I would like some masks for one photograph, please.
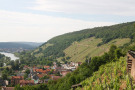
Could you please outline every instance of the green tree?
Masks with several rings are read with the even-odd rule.
[[[39,79],[43,80],[51,78],[50,77],[46,75],[45,75]]]
[[[117,45],[116,47],[113,43],[110,47],[108,54],[109,54],[109,59],[110,61],[115,59],[115,53],[114,55],[116,48],[117,50]]]
[[[14,61],[16,62],[14,63],[19,63],[19,59],[18,59]]]
[[[50,75],[53,74],[53,70],[54,71],[52,68],[51,70],[48,74]]]
[[[24,78],[25,80],[28,76],[27,72],[24,76]]]
[[[25,72],[25,73],[30,74],[30,70],[27,68]]]
[[[7,74],[6,73],[2,73],[2,76],[3,80],[7,80]]]

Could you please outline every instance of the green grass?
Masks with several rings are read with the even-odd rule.
[[[48,44],[41,46],[42,50],[44,50],[49,46],[53,46],[53,44],[46,43]],[[43,56],[43,55],[42,51],[41,53],[35,54],[36,57]],[[38,48],[34,50],[34,52],[38,52],[39,50],[39,48]],[[31,54],[33,54],[32,52]]]
[[[90,55],[89,56],[89,57],[100,56],[103,54],[105,53],[103,52],[107,52],[112,44],[114,44],[119,47],[120,46],[124,45],[126,43],[130,42],[130,39],[129,38],[117,39],[113,40],[106,44],[102,45],[98,47],[97,46],[98,43],[102,42],[102,41],[101,37],[99,40],[99,38],[97,39],[94,37],[90,37],[92,38],[85,39],[79,42],[73,42],[71,46],[70,46],[66,49],[64,51],[66,55],[65,57],[69,56],[71,57],[69,61],[74,61],[78,62],[79,61],[84,62],[86,58],[86,56]]]

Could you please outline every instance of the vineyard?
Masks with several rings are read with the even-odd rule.
[[[75,90],[131,90],[135,89],[134,81],[133,80],[131,76],[126,71],[126,57],[121,57],[118,61],[105,64],[105,65],[100,66],[99,70],[93,73],[93,75],[80,83],[83,85],[83,88],[78,88]]]

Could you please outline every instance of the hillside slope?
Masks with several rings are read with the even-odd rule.
[[[30,49],[34,49],[36,47],[26,44],[19,43],[11,42],[0,42],[0,48],[17,48]]]
[[[106,48],[107,44],[108,46],[108,42],[111,43],[119,43],[118,47],[120,44],[122,45],[128,42],[127,39],[126,40],[127,42],[122,41],[122,43],[121,44],[121,40],[125,38],[129,38],[132,40],[134,36],[133,29],[134,31],[134,27],[133,25],[135,22],[127,22],[129,23],[124,23],[111,26],[99,27],[94,28],[90,29],[86,29],[79,31],[65,34],[58,36],[55,37],[51,39],[45,43],[43,44],[38,48],[34,51],[33,50],[32,54],[37,56],[42,56],[46,57],[50,56],[54,58],[64,57],[68,56],[68,54],[69,50],[67,50],[68,46],[70,48],[74,44],[75,44],[77,41],[78,45],[82,50],[79,51],[82,52],[82,54],[81,60],[82,58],[84,61],[84,57],[90,53],[91,54],[91,52],[88,52],[93,50],[90,49],[92,49],[95,51],[93,53],[98,53],[93,56],[98,55],[100,55],[101,54],[108,49],[108,47]],[[81,42],[85,41],[86,40],[85,44],[84,45],[88,46],[87,48],[78,44],[82,44]],[[90,40],[93,39],[93,44],[94,42],[96,44],[91,45],[92,46],[95,48],[89,48],[91,46],[89,44],[92,43]],[[77,53],[72,53],[77,57],[78,54]],[[89,49],[91,50],[88,51],[87,51],[84,50],[88,50]],[[73,60],[78,58],[73,58],[75,59],[70,59]],[[117,39],[121,39],[119,40],[117,42]],[[83,53],[84,53],[86,54],[84,55],[83,55]],[[77,47],[76,50],[75,52],[77,51]],[[116,40],[116,41],[114,40],[115,38]],[[79,58],[78,61],[80,61]],[[73,49],[75,49],[74,47]],[[93,38],[94,37],[96,38]],[[98,46],[100,47],[97,47]],[[106,49],[103,49],[104,48]]]
[[[97,46],[98,43],[103,41],[102,40],[101,38],[96,39],[95,37],[90,37],[92,38],[85,39],[79,42],[75,42],[70,46],[64,50],[65,54],[65,58],[69,56],[70,57],[72,57],[67,61],[72,61],[79,62],[77,61],[83,62],[85,61],[87,56],[91,57],[91,58],[95,56],[100,56],[104,54],[105,51],[106,53],[109,49],[111,45],[111,44],[115,44],[117,47],[122,46],[125,44],[130,42],[130,38],[115,39],[110,41],[110,42],[107,43],[98,47]]]
[[[110,63],[100,66],[99,70],[93,73],[93,75],[80,83],[83,85],[83,88],[79,88],[75,90],[126,90],[124,89],[128,90],[132,90],[131,87],[129,79],[130,81],[130,79],[126,73],[126,57],[122,57],[116,62]]]

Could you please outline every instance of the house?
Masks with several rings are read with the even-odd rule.
[[[7,84],[5,85],[9,85],[9,81],[8,80],[4,80],[4,82]]]
[[[19,84],[20,80],[24,80],[24,77],[22,76],[12,76],[11,79],[11,85],[15,84],[13,85],[15,85]]]
[[[24,76],[26,74],[24,73],[21,73],[17,74],[17,76]]]
[[[57,76],[51,76],[52,81],[53,80],[57,80],[63,77]]]
[[[47,82],[53,79],[51,79],[46,79],[45,78],[44,83],[49,83]]]
[[[2,87],[2,89],[0,90],[14,90],[14,87]]]
[[[68,73],[72,71],[67,70],[63,70],[59,72],[61,73],[60,74],[63,76],[64,76]]]
[[[130,73],[131,73],[131,75],[135,81],[135,52],[130,50],[129,50],[127,54],[127,72]]]
[[[41,74],[38,74],[36,75],[40,78],[39,79],[45,75]]]
[[[34,76],[33,74],[32,79],[37,80],[41,79],[40,78],[39,76],[35,75]]]
[[[45,75],[42,74],[37,74],[33,76],[32,79],[37,80],[38,80]]]
[[[34,69],[40,69],[36,66],[31,67]]]
[[[49,66],[44,66],[45,69],[49,69],[51,67]]]
[[[81,65],[82,63],[83,62],[78,62],[78,65]]]
[[[34,80],[20,80],[20,84],[21,88],[23,86],[31,85],[30,86],[34,85]]]
[[[27,66],[25,66],[24,65],[23,70],[25,70],[29,67]]]
[[[6,86],[6,85],[5,81],[1,78],[0,79],[0,86]]]
[[[38,73],[47,74],[52,70],[50,69],[43,70],[41,69],[33,69],[33,71]]]
[[[77,68],[74,66],[70,66],[69,69],[71,69],[73,71]]]

